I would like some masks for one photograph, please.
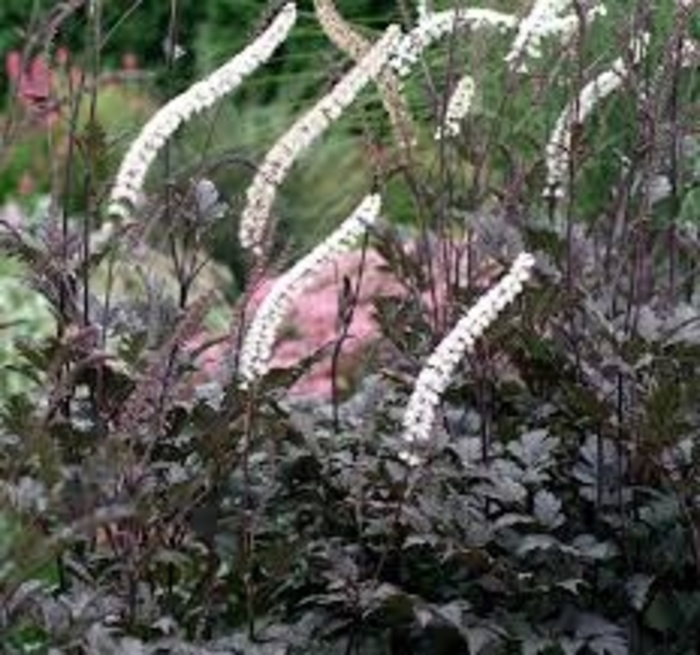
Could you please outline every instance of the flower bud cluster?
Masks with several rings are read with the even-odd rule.
[[[116,216],[128,217],[137,202],[149,168],[169,137],[195,114],[212,106],[217,100],[235,90],[244,79],[270,58],[278,46],[285,40],[296,20],[296,8],[294,3],[287,3],[264,32],[241,52],[206,78],[198,82],[170,101],[151,118],[131,145],[119,168],[114,186],[110,194],[109,213]]]
[[[475,29],[490,27],[503,31],[514,29],[518,23],[515,16],[489,9],[481,8],[459,8],[427,14],[418,25],[402,38],[392,54],[390,65],[400,77],[406,77],[426,49],[456,29],[470,28]]]
[[[619,88],[629,72],[627,64],[623,58],[617,58],[609,69],[601,73],[582,88],[577,98],[568,104],[557,120],[545,150],[547,173],[547,187],[545,191],[545,197],[563,197],[565,182],[568,176],[572,141],[572,130],[574,126],[582,124],[599,103]],[[649,41],[649,34],[644,34],[632,43],[632,64],[638,63],[644,55]]]
[[[432,428],[440,400],[454,374],[456,367],[465,354],[473,349],[475,342],[496,319],[501,312],[522,292],[525,283],[530,279],[535,262],[534,257],[527,253],[521,253],[513,263],[510,270],[500,281],[481,297],[471,309],[461,318],[453,329],[440,343],[430,356],[426,364],[420,372],[403,417],[403,438],[406,443],[425,442],[429,440]],[[418,463],[414,454],[406,453],[402,456],[410,463]]]
[[[579,18],[574,9],[573,0],[536,0],[529,14],[520,22],[516,36],[509,52],[505,58],[506,63],[517,66],[517,71],[526,72],[527,68],[525,60],[529,58],[541,58],[542,42],[547,38],[557,35],[564,41],[568,41],[575,32],[579,24]],[[608,10],[602,5],[595,5],[586,11],[586,19],[588,23],[598,16],[605,16]]]
[[[240,244],[257,256],[262,256],[265,233],[268,227],[268,221],[278,188],[299,156],[337,120],[365,86],[379,75],[400,37],[400,27],[391,25],[381,38],[338,84],[280,138],[266,155],[247,191],[247,201],[241,217],[239,229]]]
[[[317,272],[338,255],[351,247],[379,217],[381,206],[381,197],[376,194],[367,196],[341,225],[338,229],[278,279],[261,303],[245,336],[240,357],[239,374],[242,380],[242,386],[246,387],[268,371],[274,345],[280,326],[295,300],[312,283]]]
[[[461,130],[461,121],[468,113],[471,107],[475,92],[475,83],[471,76],[466,75],[459,80],[448,101],[443,123],[438,129],[435,134],[435,139],[438,140],[445,138],[458,136]]]

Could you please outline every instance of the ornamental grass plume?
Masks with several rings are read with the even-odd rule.
[[[625,59],[621,57],[614,61],[610,68],[601,73],[583,87],[577,97],[569,103],[560,115],[552,132],[546,148],[547,186],[544,195],[551,198],[559,198],[564,196],[565,182],[569,173],[570,158],[572,145],[572,131],[575,125],[581,125],[599,103],[619,88],[630,71]],[[646,33],[632,43],[632,65],[637,64],[644,55],[650,37]]]
[[[245,335],[240,355],[239,374],[244,389],[268,372],[274,344],[280,327],[286,315],[296,299],[313,281],[316,274],[339,254],[351,247],[379,217],[381,206],[381,197],[377,194],[367,195],[339,228],[277,280],[259,305],[252,322]]]
[[[501,312],[522,292],[525,282],[530,279],[535,260],[531,254],[521,253],[513,263],[509,272],[487,292],[479,298],[475,305],[461,318],[453,329],[440,343],[430,356],[418,376],[403,417],[403,439],[409,446],[419,442],[426,443],[430,438],[431,432],[440,400],[454,374],[456,367],[465,354],[473,349],[475,342],[496,319]],[[414,453],[403,451],[402,458],[410,464],[416,464],[420,461]]]
[[[149,167],[170,136],[194,115],[210,107],[221,98],[238,88],[244,79],[268,60],[280,44],[284,42],[295,22],[297,14],[295,3],[287,3],[281,10],[263,33],[238,54],[203,80],[199,81],[163,106],[148,122],[134,141],[122,161],[110,194],[108,210],[111,215],[124,218],[130,217],[140,195]]]
[[[239,231],[239,239],[242,246],[259,258],[263,252],[263,242],[269,227],[268,222],[278,188],[299,156],[334,123],[368,83],[376,78],[384,67],[399,40],[401,32],[399,26],[391,25],[380,39],[340,82],[278,140],[266,155],[247,191],[246,205],[242,213]]]

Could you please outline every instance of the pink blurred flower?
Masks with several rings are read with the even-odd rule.
[[[133,53],[129,52],[123,54],[121,58],[121,68],[126,71],[135,71],[139,69],[139,64],[137,56]]]
[[[369,343],[378,338],[379,330],[372,317],[373,310],[372,299],[378,295],[396,294],[402,292],[399,283],[382,269],[384,262],[375,251],[369,250],[363,264],[361,252],[351,252],[340,257],[319,275],[312,286],[304,292],[288,317],[277,343],[272,362],[272,368],[290,368],[324,347],[329,347],[326,355],[289,390],[292,395],[321,398],[330,398],[332,363],[330,352],[340,334],[339,301],[346,277],[355,291],[361,264],[363,268],[362,280],[356,305],[339,356],[339,382],[341,389],[349,384],[348,376],[360,365]],[[198,358],[198,365],[207,378],[217,378],[226,368],[226,358],[231,346],[227,343],[209,349]],[[265,280],[256,289],[251,298],[249,316],[265,296],[272,284],[272,280]],[[192,350],[204,342],[205,336],[199,336],[187,346]]]
[[[52,86],[53,78],[52,73],[43,56],[37,56],[27,63],[22,61],[22,55],[17,51],[11,51],[6,55],[5,66],[8,77],[15,88],[18,101],[34,117],[47,124],[53,123],[58,118],[58,105],[52,94]]]
[[[34,193],[36,187],[35,178],[29,172],[25,171],[21,176],[17,186],[17,191],[18,195],[23,196],[28,196]]]

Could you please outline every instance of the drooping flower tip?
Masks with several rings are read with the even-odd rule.
[[[118,205],[129,207],[140,194],[149,169],[161,149],[178,128],[196,114],[210,107],[222,97],[234,91],[244,79],[269,59],[280,44],[285,40],[296,20],[296,7],[294,3],[287,3],[263,33],[243,50],[211,74],[165,104],[148,122],[131,145],[122,161],[110,195],[110,211],[120,212]]]

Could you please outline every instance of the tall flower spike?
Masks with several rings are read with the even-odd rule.
[[[517,26],[517,18],[512,15],[485,8],[459,8],[432,13],[428,13],[418,25],[403,37],[395,49],[390,62],[391,67],[395,70],[399,77],[406,77],[426,49],[456,29],[462,29],[469,28],[478,29],[490,27],[503,31],[513,29]]]
[[[440,343],[430,356],[419,374],[403,417],[403,439],[409,446],[418,442],[427,442],[430,438],[432,428],[440,400],[451,380],[458,364],[465,354],[473,349],[475,342],[496,319],[501,312],[522,292],[525,282],[530,278],[535,261],[533,256],[527,253],[521,253],[513,263],[509,272],[487,292],[479,298],[475,305],[461,318],[453,329]],[[419,459],[413,452],[405,452],[401,455],[409,464],[419,464]]]
[[[170,136],[194,115],[210,107],[221,98],[238,88],[244,79],[269,59],[277,48],[287,37],[296,20],[297,13],[294,2],[284,6],[264,32],[241,52],[211,74],[168,102],[151,118],[131,145],[120,166],[109,200],[109,213],[117,217],[128,218],[137,202],[149,168]]]
[[[338,119],[365,86],[379,75],[400,37],[401,32],[399,26],[390,26],[382,37],[341,81],[277,141],[266,155],[247,191],[247,201],[241,217],[239,236],[241,245],[258,257],[262,255],[264,238],[268,225],[268,221],[278,188],[299,156],[334,122]]]
[[[241,351],[239,373],[244,389],[268,371],[275,340],[281,324],[296,299],[312,283],[317,272],[339,254],[351,247],[367,228],[376,222],[381,208],[381,199],[378,194],[367,196],[341,225],[338,229],[278,279],[261,303],[245,336]]]
[[[547,187],[544,193],[545,197],[563,197],[565,185],[569,170],[573,126],[583,123],[598,104],[620,87],[629,72],[627,64],[623,58],[617,58],[608,70],[604,71],[583,87],[577,98],[570,102],[559,116],[546,147]],[[646,33],[632,43],[632,64],[638,63],[644,55],[650,37]]]

